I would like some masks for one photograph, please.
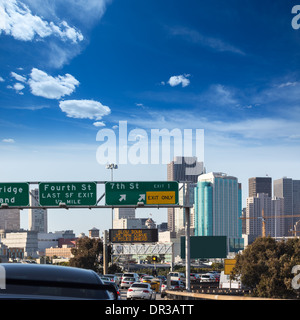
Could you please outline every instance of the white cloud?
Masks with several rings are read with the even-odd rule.
[[[3,139],[2,142],[7,143],[15,143],[15,140],[11,138],[6,138],[8,139]]]
[[[14,72],[11,72],[11,76],[16,79],[16,80],[21,82],[25,82],[27,81],[26,77],[20,75]]]
[[[282,88],[291,86],[295,86],[299,83],[297,82],[292,82],[288,81],[288,82],[280,84],[279,86],[278,84],[278,88]]]
[[[73,27],[70,27],[66,21],[62,21],[57,24],[51,21],[49,22],[36,15],[33,15],[29,7],[24,4],[20,1],[12,0],[0,0],[0,34],[2,32],[7,35],[13,36],[15,39],[25,41],[31,41],[36,38],[45,38],[53,35],[60,38],[64,41],[68,40],[74,43],[76,43],[83,40],[83,35]]]
[[[43,17],[48,20],[55,21],[58,19],[62,12],[63,12],[64,17],[71,17],[71,20],[78,22],[84,26],[84,28],[88,28],[98,22],[105,12],[107,7],[113,0],[63,0],[65,1],[57,0],[21,0],[26,4],[32,9],[32,11]]]
[[[18,94],[23,95],[23,92],[20,90],[23,90],[25,86],[23,84],[19,83],[15,83],[13,86],[9,85],[7,85],[7,88],[10,89],[14,89]]]
[[[104,127],[105,125],[105,123],[101,121],[96,121],[98,122],[94,122],[93,125],[96,127]]]
[[[4,82],[5,81],[3,77],[0,76],[0,82]]]
[[[191,75],[186,74],[185,75],[181,75],[175,76],[170,77],[168,84],[173,87],[181,84],[183,88],[189,85],[190,84],[190,80],[187,78]]]
[[[175,36],[179,36],[183,38],[183,39],[192,43],[206,47],[219,52],[230,52],[241,55],[246,55],[243,51],[236,47],[222,40],[223,39],[216,38],[201,34],[201,33],[195,30],[183,27],[180,27],[176,28],[170,28],[170,33]]]
[[[66,74],[63,76],[54,77],[50,76],[45,72],[35,68],[33,68],[30,75],[30,80],[29,78],[28,83],[31,89],[32,94],[46,98],[51,99],[59,99],[65,95],[69,95],[75,91],[75,87],[79,85],[79,81],[75,79],[72,75]]]
[[[211,102],[212,104],[219,105],[226,105],[224,106],[233,105],[238,105],[239,102],[237,98],[235,98],[234,90],[226,87],[224,85],[218,84],[216,85],[212,85],[209,90],[205,95],[204,93],[204,99]]]
[[[20,83],[15,83],[17,84],[14,84],[13,88],[18,92],[24,89],[25,86],[24,85]]]
[[[92,100],[65,100],[67,101],[62,101],[59,103],[59,107],[60,107],[62,111],[66,113],[68,117],[75,118],[97,120],[101,120],[103,116],[110,114],[111,111],[109,107],[107,106],[102,105],[100,102]]]

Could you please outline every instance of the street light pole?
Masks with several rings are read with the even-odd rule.
[[[118,165],[111,163],[106,165],[106,169],[110,169],[111,171],[111,181],[113,181],[113,171],[114,169],[118,169]],[[114,210],[112,207],[111,214],[111,229],[113,229],[113,216]],[[111,251],[111,263],[113,263],[113,254]]]
[[[111,181],[113,181],[113,171],[114,169],[118,169],[118,165],[111,163],[112,164],[107,164],[106,167],[106,169],[110,169],[111,171]],[[111,227],[113,230],[113,207],[112,209],[112,213],[111,211],[112,219],[112,223]]]

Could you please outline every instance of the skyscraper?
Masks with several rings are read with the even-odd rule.
[[[296,215],[300,215],[300,180],[293,180],[293,214]],[[298,219],[295,220],[299,220],[299,217]]]
[[[132,218],[133,220],[135,217],[135,208],[115,208],[114,211],[114,219]]]
[[[264,216],[268,217],[265,221],[265,232],[266,236],[278,237],[282,237],[284,234],[284,218],[275,218],[277,216],[281,216],[283,212],[283,206],[284,202],[282,198],[272,197],[265,193],[259,193],[254,197],[247,197],[246,217],[251,219],[246,219],[246,234],[256,237],[262,236],[262,211],[264,211]],[[274,218],[269,218],[273,216]]]
[[[1,230],[18,231],[20,230],[20,210],[18,209],[5,209],[1,210],[0,211],[0,228]]]
[[[114,208],[114,215],[113,224],[113,228],[122,228],[120,227],[121,225],[123,226],[125,222],[125,220],[132,220],[131,222],[135,221],[133,220],[137,221],[139,219],[136,219],[135,208]]]
[[[242,213],[241,198],[241,185],[236,177],[228,176],[223,173],[216,173],[213,172],[199,176],[197,186],[195,189],[195,236],[227,236],[228,247],[228,251],[233,252],[240,250],[243,246],[242,231],[242,224],[240,218]]]
[[[274,196],[281,198],[284,198],[284,215],[300,215],[300,180],[293,180],[290,178],[284,177],[280,179],[274,180]],[[286,236],[291,236],[290,230],[294,228],[295,223],[300,219],[299,217],[293,218],[284,218],[285,223],[284,234]]]
[[[252,177],[254,178],[249,178],[248,183],[249,181],[249,197],[256,197],[258,193],[264,193],[268,195],[270,197],[272,197],[272,178],[270,177]]]
[[[47,233],[48,228],[47,217],[47,209],[38,208],[36,209],[29,209],[29,212],[28,227],[30,231],[35,231],[40,232]],[[38,202],[39,196],[39,192],[38,188],[31,190],[30,201],[30,206],[36,207],[39,206],[39,200]]]
[[[204,171],[203,162],[198,162],[196,157],[185,157],[179,156],[181,157],[175,157],[173,161],[170,162],[167,166],[167,181],[174,181],[189,182],[196,183],[199,175],[201,175]],[[184,227],[185,222],[183,209],[175,208],[177,209],[168,208],[168,230],[173,232],[178,231]],[[193,188],[191,188],[191,197],[193,197]],[[190,224],[193,225],[193,223]]]
[[[167,166],[167,180],[170,181],[179,181],[194,182],[196,183],[199,175],[203,173],[204,169],[203,164],[203,162],[199,162],[197,161],[197,157],[185,157],[179,156],[181,157],[175,157],[173,161],[170,162]]]

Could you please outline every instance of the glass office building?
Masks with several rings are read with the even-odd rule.
[[[228,176],[223,173],[210,173],[199,176],[197,186],[195,189],[195,236],[227,236],[227,246],[228,252],[236,252],[243,249],[242,228],[242,223],[240,218],[242,213],[241,190],[241,185],[236,177]]]

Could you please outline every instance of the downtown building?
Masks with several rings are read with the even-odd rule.
[[[0,210],[0,230],[8,231],[16,231],[20,230],[20,210],[18,209],[4,209]]]
[[[47,209],[37,208],[33,208],[35,209],[29,209],[28,220],[28,227],[30,231],[34,231],[42,233],[47,233],[48,228],[47,215]],[[39,205],[39,189],[37,188],[30,191],[30,206],[34,207],[38,207]]]
[[[251,197],[255,197],[258,195],[256,194],[262,193],[266,194],[270,197],[272,197],[272,178],[270,177],[253,177],[248,179],[248,196]]]
[[[255,196],[249,197],[247,198],[246,217],[246,235],[249,235],[251,238],[251,243],[255,238],[263,236],[263,229],[262,214],[265,218],[265,235],[277,238],[278,237],[284,237],[284,228],[285,224],[283,218],[278,218],[282,216],[284,208],[284,199],[276,197],[272,197],[265,193],[259,193]]]
[[[288,216],[296,216],[292,217],[284,218],[284,236],[292,236],[291,230],[295,228],[296,223],[300,220],[300,213],[300,180],[294,180],[290,178],[284,177],[283,178],[275,180],[273,185],[274,187],[274,196],[280,198],[284,198],[284,204],[283,215]]]
[[[242,226],[241,219],[240,219],[242,212],[242,194],[241,185],[236,177],[229,176],[223,173],[218,173],[212,172],[198,176],[198,181],[195,190],[195,200],[194,204],[195,212],[195,236],[227,236],[227,252],[237,252],[243,249]]]
[[[188,195],[184,194],[182,190],[179,194],[179,203],[182,203],[184,197],[188,197],[190,203],[194,203],[194,188],[196,185],[199,175],[203,174],[204,170],[204,166],[203,162],[198,162],[196,157],[188,157],[176,156],[167,166],[167,180],[170,181],[187,182],[191,183],[190,190]],[[168,208],[168,231],[179,233],[183,231],[185,227],[185,217],[184,210],[179,208]],[[191,219],[190,224],[192,230],[194,227],[194,213],[191,209]]]

